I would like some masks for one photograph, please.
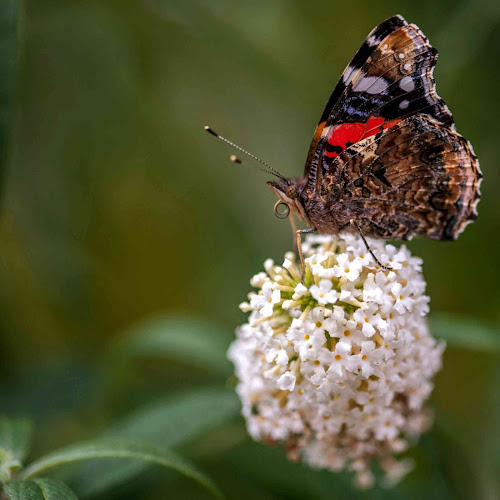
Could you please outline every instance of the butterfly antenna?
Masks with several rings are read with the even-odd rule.
[[[266,162],[257,157],[234,143],[226,138],[220,135],[208,126],[205,126],[204,129],[210,134],[223,141],[265,166],[268,170],[260,169],[260,170],[273,175],[283,180],[287,180],[286,178],[270,165]],[[232,154],[231,159],[234,163],[242,164],[242,161],[238,158]]]
[[[272,171],[269,170],[258,165],[248,164],[243,162],[239,157],[235,155],[230,155],[230,159],[233,163],[246,167],[252,168],[259,171],[264,172],[268,174],[277,176],[277,174]]]
[[[278,175],[271,171],[256,165],[248,164],[243,162],[240,158],[235,155],[230,155],[230,159],[233,163],[247,167],[253,168],[260,171],[277,176],[275,175]]]

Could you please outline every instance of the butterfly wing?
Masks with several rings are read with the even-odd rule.
[[[323,195],[326,203],[338,207],[347,214],[356,214],[355,218],[363,233],[369,236],[393,239],[409,239],[415,235],[423,235],[436,239],[455,239],[465,226],[477,217],[476,207],[480,197],[479,185],[482,177],[478,162],[470,144],[460,135],[428,115],[414,115],[401,120],[397,124],[355,144],[339,154],[333,161],[332,167],[325,176],[323,184]]]
[[[386,20],[372,30],[345,70],[341,78],[338,82],[328,101],[317,126],[309,150],[304,174],[306,177],[315,170],[318,163],[319,143],[322,137],[323,130],[327,121],[331,116],[335,105],[344,94],[348,85],[353,77],[363,66],[367,60],[373,53],[383,39],[399,28],[408,24],[401,15],[396,15]]]
[[[433,72],[437,58],[437,52],[417,26],[407,23],[399,15],[380,24],[368,37],[353,61],[346,69],[329,102],[313,140],[306,165],[307,187],[310,193],[318,190],[325,174],[331,168],[334,158],[351,145],[397,124],[400,119],[419,113],[426,113],[445,126],[454,129],[453,118],[444,102],[436,93]],[[357,55],[361,52],[368,56],[361,64],[362,57]],[[374,31],[380,36],[373,36]]]

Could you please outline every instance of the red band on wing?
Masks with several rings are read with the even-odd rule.
[[[401,119],[398,119],[384,123],[384,118],[371,116],[366,123],[361,122],[355,123],[346,123],[334,126],[328,137],[328,143],[338,149],[340,147],[342,151],[346,149],[352,144],[356,143],[398,123]],[[337,157],[339,153],[335,152],[325,151],[325,156],[333,158]]]

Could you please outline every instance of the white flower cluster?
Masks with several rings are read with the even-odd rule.
[[[372,239],[369,244],[380,260],[393,269],[385,271],[377,265],[358,236],[345,234],[337,237],[311,235],[303,245],[306,275],[302,284],[294,254],[288,253],[281,267],[269,260],[264,263],[265,270],[252,278],[251,283],[259,292],[249,294],[249,302],[241,304],[241,310],[251,312],[248,322],[239,328],[227,355],[234,363],[239,383],[237,389],[249,431],[254,439],[272,443],[283,442],[290,458],[297,460],[301,458],[312,466],[336,471],[347,469],[355,471],[357,485],[369,488],[374,482],[370,461],[377,460],[385,475],[386,484],[395,484],[412,466],[410,459],[397,461],[393,455],[406,450],[408,438],[414,439],[430,426],[432,416],[423,406],[433,387],[432,378],[440,368],[444,344],[436,342],[429,334],[425,320],[429,299],[424,293],[426,285],[421,273],[421,259],[412,256],[405,246],[399,248]]]

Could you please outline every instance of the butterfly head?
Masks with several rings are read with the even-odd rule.
[[[287,218],[290,212],[297,213],[302,220],[307,223],[308,219],[301,196],[304,186],[304,179],[284,179],[279,182],[269,181],[267,184],[279,198],[278,202],[275,204],[274,211],[277,217],[282,219]]]

